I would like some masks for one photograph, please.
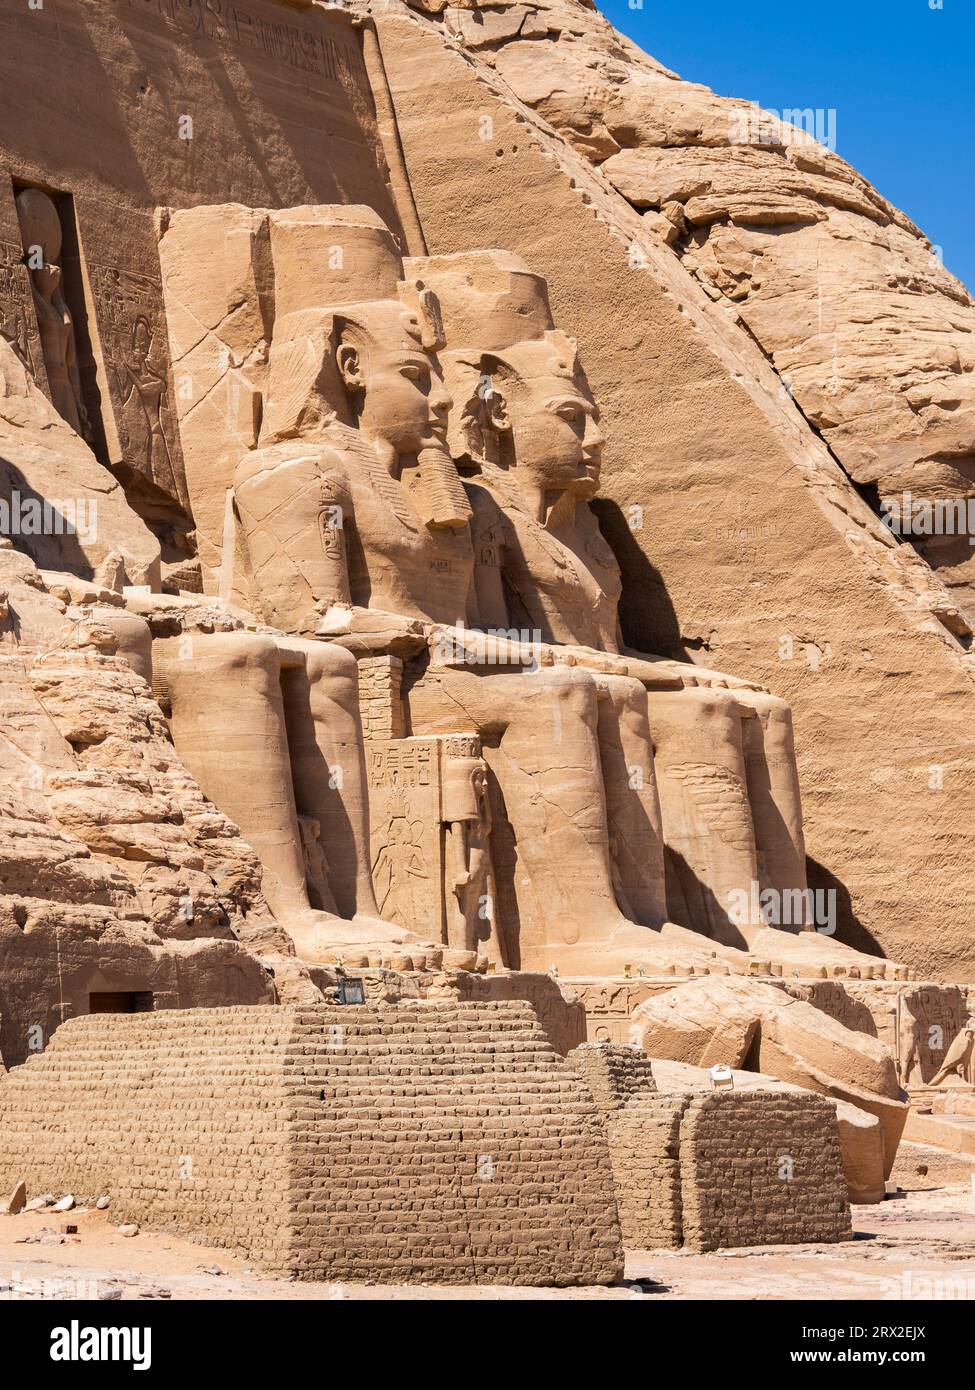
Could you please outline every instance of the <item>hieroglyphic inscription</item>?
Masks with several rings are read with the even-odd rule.
[[[359,700],[364,739],[370,741],[402,738],[405,728],[405,718],[401,696],[402,660],[392,656],[364,657],[358,662]]]
[[[587,1041],[610,1041],[618,1043],[630,1043],[632,1029],[630,1018],[635,1008],[655,993],[672,986],[648,981],[627,982],[600,980],[571,980],[570,985],[585,1009]]]
[[[0,332],[11,345],[22,363],[33,377],[37,376],[40,356],[36,339],[36,331],[28,271],[23,262],[23,251],[19,244],[0,240]]]
[[[387,920],[406,923],[428,940],[442,942],[444,933],[443,840],[440,812],[440,741],[434,738],[379,741],[367,745],[373,879],[380,911]]]
[[[898,1002],[897,1054],[902,1084],[927,1084],[942,1066],[948,1047],[961,1029],[966,1017],[966,1001],[963,989],[957,986],[924,985],[901,991]]]
[[[436,744],[431,740],[410,740],[391,741],[380,747],[372,749],[370,753],[370,786],[392,790],[403,790],[431,785],[432,775],[438,764],[435,760]]]
[[[208,39],[259,54],[266,59],[331,82],[347,82],[357,65],[355,51],[351,45],[322,32],[320,24],[310,29],[295,19],[265,17],[246,5],[229,0],[122,0],[127,8],[158,17],[168,26],[188,37]]]
[[[89,274],[106,375],[123,460],[177,500],[187,502],[182,458],[171,403],[167,337],[162,304],[162,285],[153,278],[90,260]]]
[[[896,988],[868,988],[861,991],[856,982],[822,980],[795,986],[786,981],[783,988],[793,997],[806,1000],[848,1028],[876,1037],[894,1047],[894,1026],[893,1015],[896,1003]]]
[[[479,758],[481,754],[481,740],[479,735],[472,733],[468,734],[455,734],[442,736],[442,742],[444,755],[449,758]]]

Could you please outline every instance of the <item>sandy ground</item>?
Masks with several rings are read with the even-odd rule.
[[[113,1224],[111,1211],[79,1210],[64,1214],[49,1212],[0,1215],[0,1300],[52,1298],[71,1299],[307,1300],[566,1299],[871,1299],[975,1299],[975,1191],[956,1182],[907,1191],[878,1205],[854,1207],[854,1240],[843,1244],[767,1247],[702,1255],[682,1252],[630,1252],[627,1263],[627,1286],[612,1289],[536,1290],[505,1287],[464,1288],[290,1282],[264,1277],[240,1257],[156,1232],[123,1238]],[[77,1225],[77,1235],[61,1237],[60,1226],[66,1222]]]

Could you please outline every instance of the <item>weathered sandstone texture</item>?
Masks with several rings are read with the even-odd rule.
[[[0,1081],[0,1187],[9,1187],[7,1173],[24,1177],[31,1193],[68,1186],[77,1195],[111,1194],[113,1219],[130,1220],[244,1252],[272,1271],[308,1279],[556,1285],[613,1283],[622,1276],[622,1255],[606,1139],[594,1104],[574,1072],[557,1057],[527,1004],[475,1005],[416,1004],[384,1009],[319,1007],[175,1010],[133,1018],[105,1015],[72,1021],[60,1030],[47,1051]]]
[[[270,994],[266,972],[234,939],[249,923],[267,921],[259,860],[234,827],[203,795],[178,758],[150,687],[119,649],[149,650],[149,627],[119,607],[121,596],[39,571],[30,557],[0,540],[0,585],[4,594],[4,620],[0,630],[0,769],[0,1050],[9,1065],[44,1046],[56,1026],[73,1013],[87,1012],[92,993],[154,993],[159,1007],[260,1002]]]
[[[507,89],[558,131],[644,219],[649,229],[763,350],[805,418],[814,426],[849,476],[877,502],[910,493],[918,500],[972,497],[975,460],[975,305],[965,287],[944,269],[937,247],[834,151],[837,137],[842,145],[842,112],[774,112],[679,79],[615,30],[598,12],[575,0],[545,0],[529,6],[502,2],[481,8],[442,7],[443,31],[493,69]],[[920,550],[953,590],[970,623],[975,617],[972,558],[966,536],[920,540]]]
[[[83,579],[93,580],[102,564],[112,556],[118,559],[120,580],[133,585],[159,582],[159,542],[128,504],[123,488],[98,462],[82,438],[58,415],[6,338],[0,337],[0,495],[8,507],[18,507],[24,524],[18,535],[19,544],[42,568],[70,572]],[[27,507],[38,507],[38,518],[29,517]],[[6,523],[4,535],[13,529]]]
[[[967,569],[947,547],[900,544],[876,514],[899,490],[967,492],[971,305],[902,216],[828,150],[659,69],[576,0],[450,8],[399,3],[61,3],[34,11],[0,0],[0,83],[10,106],[0,148],[0,756],[0,1066],[0,1155],[43,1186],[117,1189],[120,1212],[231,1244],[300,1277],[599,1284],[620,1275],[620,1250],[605,1132],[619,1145],[631,1238],[699,1245],[844,1237],[845,1192],[875,1201],[890,1171],[911,1095],[934,1093],[930,1129],[950,1121],[943,1092],[971,1086],[972,1035],[966,986],[975,962],[968,908],[975,787]],[[780,1084],[702,1094],[699,1069],[719,1062]],[[558,1060],[588,1034],[639,1046],[582,1053],[581,1076]],[[658,1056],[695,1070],[686,1086],[652,1089]]]

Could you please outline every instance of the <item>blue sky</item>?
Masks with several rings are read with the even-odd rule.
[[[835,108],[836,151],[872,182],[942,248],[944,264],[975,293],[975,0],[943,0],[943,9],[931,8],[938,0],[813,0],[809,3],[746,3],[742,0],[642,0],[642,10],[636,0],[596,0],[601,11],[643,49],[688,80],[702,82],[718,93],[756,101],[765,108]]]

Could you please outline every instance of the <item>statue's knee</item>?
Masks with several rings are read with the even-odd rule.
[[[641,681],[633,677],[621,676],[599,676],[598,681],[600,689],[619,711],[645,714],[648,706],[647,693]]]
[[[206,644],[202,649],[205,657],[215,663],[223,665],[235,670],[251,667],[276,673],[280,666],[280,657],[277,646],[273,638],[259,634],[249,633],[228,633],[208,636],[201,640]]]
[[[305,650],[305,665],[310,680],[331,679],[356,683],[358,675],[358,664],[354,655],[343,647],[327,643],[310,644]]]
[[[563,716],[568,715],[590,722],[596,718],[598,695],[597,682],[593,674],[583,668],[568,668],[547,669],[542,679],[547,702]],[[528,679],[537,680],[537,675]]]
[[[250,670],[259,673],[262,679],[277,679],[280,663],[278,650],[273,639],[261,634],[242,632],[203,634],[193,632],[157,641],[153,646],[153,659],[155,672],[174,690],[187,681],[197,683],[202,677],[212,682],[224,675],[229,679],[240,679]]]
[[[96,615],[100,624],[109,628],[115,636],[117,654],[128,662],[130,667],[149,684],[152,685],[152,633],[146,620],[138,615],[118,609],[99,609]]]
[[[741,705],[732,693],[724,689],[708,687],[690,687],[664,697],[668,708],[684,715],[685,720],[706,721],[713,723],[740,721],[742,714]]]
[[[791,722],[791,706],[783,699],[767,692],[753,691],[735,692],[736,698],[743,704],[754,710],[763,719],[778,722]]]

